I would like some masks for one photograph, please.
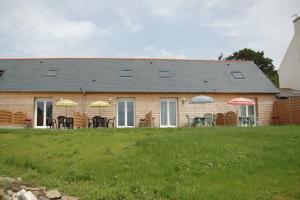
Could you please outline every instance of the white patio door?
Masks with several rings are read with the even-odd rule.
[[[47,126],[47,120],[52,119],[53,110],[53,106],[52,99],[38,98],[35,102],[35,118],[34,127],[37,128],[46,128]]]
[[[253,124],[254,125],[256,125],[256,110],[255,105],[248,105],[246,106],[240,106],[241,116],[242,117],[244,117],[249,118],[249,117],[254,119]],[[247,126],[247,124],[241,124],[241,126]]]
[[[175,99],[161,99],[160,106],[160,127],[176,127],[177,125],[177,100]]]
[[[134,100],[132,99],[120,99],[118,100],[117,109],[117,127],[123,128],[128,127],[134,127],[135,123],[135,109]]]
[[[249,105],[247,106],[242,106],[240,107],[241,111],[241,116],[244,117],[255,117],[256,115],[255,110],[255,106],[253,105]]]

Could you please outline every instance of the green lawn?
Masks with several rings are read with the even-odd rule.
[[[0,129],[0,176],[16,176],[40,185],[57,188],[70,195],[78,196],[82,199],[207,199],[224,199],[228,200],[237,199],[268,199],[283,200],[300,199],[300,126],[287,126],[285,127],[225,128],[171,129],[85,129],[68,131],[64,130],[57,131],[24,129]]]

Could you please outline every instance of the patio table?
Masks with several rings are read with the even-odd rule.
[[[57,122],[58,120],[58,129],[60,129],[61,127],[62,124],[62,128],[72,129],[74,128],[74,119],[73,117],[69,117],[59,116]]]
[[[240,116],[239,118],[240,126],[253,126],[255,125],[255,121],[254,117],[250,116]]]
[[[204,126],[205,118],[206,117],[196,116],[198,117],[194,117],[194,123],[196,127],[200,126]]]
[[[91,119],[93,127],[94,128],[98,128],[102,127],[103,128],[107,128],[107,118],[105,117],[95,116]]]

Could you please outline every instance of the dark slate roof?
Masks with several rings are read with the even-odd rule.
[[[59,92],[78,92],[82,91],[91,92],[178,92],[197,93],[204,92],[239,93],[278,93],[277,89],[271,82],[258,68],[253,62],[245,61],[216,61],[194,60],[164,59],[122,58],[36,58],[32,59],[0,59],[0,70],[5,70],[0,79],[0,91],[36,91]],[[245,79],[234,79],[231,73],[233,71],[240,71],[244,75]],[[59,70],[56,77],[46,77],[47,70]],[[161,70],[162,76],[169,76],[169,78],[159,78],[159,71]],[[120,77],[122,72],[126,76],[132,74],[132,77]],[[120,71],[125,69],[125,73]]]
[[[279,89],[280,93],[276,95],[278,96],[276,97],[283,98],[296,97],[300,97],[300,90],[295,90],[288,88],[281,88]]]

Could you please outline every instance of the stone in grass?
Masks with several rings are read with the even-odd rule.
[[[5,177],[1,177],[0,175],[0,187],[4,189],[4,191],[6,191],[10,189],[11,189],[12,184],[14,181],[14,179],[13,178]]]
[[[16,200],[11,197],[11,196],[7,195],[3,197],[3,200]],[[17,200],[18,200],[18,199],[17,198]]]
[[[13,182],[11,185],[11,189],[13,192],[17,192],[21,190],[22,188],[20,184],[20,182]]]
[[[6,195],[5,191],[1,188],[0,189],[0,199],[4,199],[5,194]]]
[[[39,191],[42,189],[39,187],[26,187],[25,190],[30,191]]]
[[[10,184],[14,182],[15,180],[15,179],[8,177],[1,177],[0,175],[0,184],[5,184],[3,183],[9,182]]]
[[[75,197],[68,196],[64,196],[60,199],[63,200],[79,200],[79,198]]]
[[[41,197],[40,195],[39,200],[49,200],[49,198],[42,196]]]
[[[11,196],[13,195],[13,191],[11,190],[7,190],[7,192],[6,193]]]
[[[61,197],[61,193],[57,190],[56,189],[54,190],[48,190],[45,192],[45,196],[50,199],[57,199]]]
[[[37,190],[33,191],[30,191],[37,197],[38,197],[42,196],[42,192]]]
[[[10,184],[10,185],[14,183],[20,183],[22,181],[21,178],[14,178],[16,179],[9,177],[4,177],[0,176],[0,186],[2,187],[6,185],[4,184]]]
[[[17,196],[19,200],[38,200],[35,195],[31,192],[30,191],[26,191],[23,189],[17,193],[16,196]]]

